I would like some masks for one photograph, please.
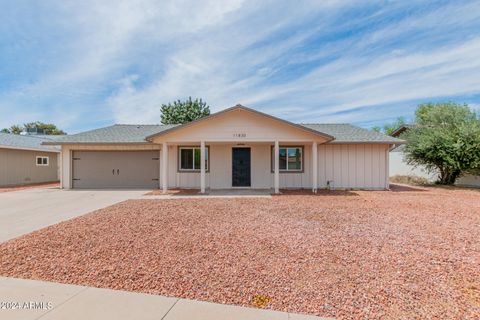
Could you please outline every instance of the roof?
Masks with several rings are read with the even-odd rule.
[[[331,141],[330,144],[347,143],[377,143],[400,144],[404,143],[404,141],[400,139],[396,138],[371,130],[366,129],[349,124],[313,124],[301,124],[301,125],[314,130],[323,132],[330,135],[334,136],[335,140]]]
[[[323,132],[317,130],[313,130],[304,126],[279,118],[273,116],[244,106],[240,104],[234,106],[195,120],[190,122],[175,126],[166,130],[156,133],[146,137],[146,140],[151,141],[151,139],[157,136],[162,135],[168,132],[190,126],[194,124],[208,120],[223,114],[238,110],[249,112],[278,121],[301,130],[308,131],[313,134],[321,136],[329,141],[334,140],[334,137]]]
[[[402,125],[394,131],[391,134],[392,137],[398,137],[404,132],[416,126],[413,124],[404,124]]]
[[[147,136],[169,129],[178,125],[146,125],[124,124],[116,124],[114,125],[92,130],[76,134],[64,136],[63,138],[53,141],[46,142],[47,145],[70,144],[137,144],[141,143],[148,144],[149,142],[145,140]]]
[[[122,124],[115,124],[115,125],[84,132],[77,134],[65,136],[54,141],[50,141],[45,143],[50,145],[67,144],[139,144],[148,144],[145,138],[171,129],[179,125],[144,125]],[[329,143],[337,144],[338,143],[377,143],[400,144],[404,141],[393,137],[348,124],[295,124],[298,126],[326,135],[336,138]]]
[[[60,136],[48,136],[22,135],[6,133],[0,133],[0,148],[18,149],[25,150],[29,150],[51,152],[59,152],[58,147],[52,146],[42,145],[43,142],[51,142]]]

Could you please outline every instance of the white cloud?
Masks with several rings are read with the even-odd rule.
[[[480,54],[480,39],[474,31],[480,27],[479,3],[451,3],[445,6],[426,6],[416,14],[414,4],[399,1],[380,8],[376,2],[334,1],[318,1],[292,2],[240,0],[234,1],[163,1],[145,0],[91,1],[55,3],[57,13],[52,19],[60,19],[67,35],[61,44],[70,54],[59,60],[48,74],[43,74],[39,79],[7,91],[0,90],[0,108],[27,121],[50,117],[65,127],[91,126],[93,122],[146,123],[160,121],[159,107],[162,103],[189,96],[205,98],[214,111],[240,103],[296,121],[355,122],[378,120],[395,117],[393,108],[378,109],[382,105],[391,105],[424,99],[480,93]],[[10,120],[0,119],[0,125],[6,125]],[[39,107],[27,107],[28,103],[36,103]],[[451,30],[459,30],[458,36]]]

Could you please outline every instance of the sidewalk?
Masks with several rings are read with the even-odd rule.
[[[50,320],[82,320],[86,319],[119,320],[133,319],[138,320],[150,319],[165,320],[185,320],[189,319],[204,320],[217,320],[221,319],[244,320],[278,320],[319,320],[325,318],[274,311],[205,302],[145,294],[56,283],[12,278],[0,277],[0,320],[31,320],[35,319]],[[11,310],[12,306],[18,309]]]

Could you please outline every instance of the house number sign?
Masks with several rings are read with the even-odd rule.
[[[246,137],[246,133],[234,133],[233,136],[235,138],[244,138]]]

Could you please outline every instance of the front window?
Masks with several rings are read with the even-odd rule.
[[[39,166],[48,166],[49,164],[49,157],[41,156],[37,156],[36,159],[36,165]]]
[[[179,147],[179,171],[197,171],[201,170],[200,165],[201,152],[200,147]],[[208,166],[209,162],[209,149],[207,146],[205,149],[205,168],[207,172],[209,170]]]
[[[303,172],[303,147],[279,147],[279,167],[280,171],[287,172]],[[275,165],[274,148],[272,148],[272,172],[274,172]]]

